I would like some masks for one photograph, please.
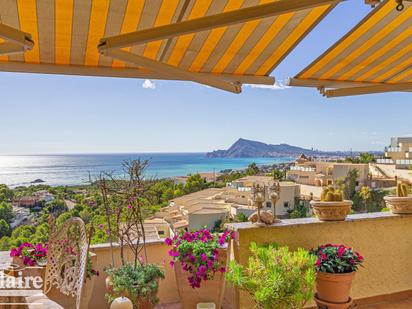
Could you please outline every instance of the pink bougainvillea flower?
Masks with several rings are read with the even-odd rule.
[[[165,241],[165,243],[169,246],[170,246],[174,243],[173,242],[170,238],[166,238]]]

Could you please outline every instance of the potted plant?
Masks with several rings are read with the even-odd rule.
[[[225,278],[236,287],[248,293],[255,302],[256,308],[263,309],[270,309],[274,308],[285,309],[297,309],[303,308],[308,301],[313,298],[313,293],[315,281],[315,270],[313,266],[315,262],[315,257],[302,248],[292,252],[286,247],[278,247],[274,245],[259,246],[253,241],[250,246],[251,255],[247,266],[241,265],[232,260]]]
[[[408,186],[405,184],[400,182],[397,186],[396,192],[396,196],[385,196],[384,199],[388,208],[395,214],[411,214],[412,212],[412,195],[408,195]]]
[[[322,192],[320,201],[311,200],[310,204],[313,209],[313,212],[317,217],[320,221],[344,221],[350,212],[353,202],[349,200],[344,200],[342,191],[340,189],[336,189],[331,186],[327,186]]]
[[[18,270],[22,270],[23,276],[28,277],[30,276],[35,277],[40,276],[44,281],[45,271],[45,267],[47,260],[48,244],[36,243],[38,244],[33,244],[26,242],[15,248],[10,249],[10,257],[12,257],[12,266]]]
[[[10,255],[12,258],[12,264],[22,270],[24,278],[30,276],[34,277],[39,276],[44,280],[45,274],[45,270],[47,262],[48,244],[36,243],[38,244],[33,244],[26,242],[19,246],[10,250]],[[83,288],[81,298],[81,305],[87,308],[92,294],[94,283],[94,277],[99,276],[99,272],[92,268],[96,258],[96,254],[89,252],[86,269],[86,279]],[[58,297],[66,297],[52,291],[52,295]],[[71,297],[67,297],[66,301],[71,302]]]
[[[172,257],[171,266],[175,267],[175,272],[179,295],[183,308],[196,308],[197,303],[214,302],[217,308],[221,308],[225,286],[224,274],[226,270],[227,263],[229,255],[228,244],[230,240],[234,237],[234,233],[227,230],[221,234],[213,233],[206,229],[201,229],[193,231],[182,230],[171,239],[166,239],[166,244],[173,247],[168,253]]]
[[[110,276],[112,287],[112,291],[106,293],[106,297],[110,303],[117,297],[121,296],[129,298],[136,307],[140,309],[148,309],[152,308],[157,304],[159,300],[157,296],[159,285],[159,280],[164,278],[164,273],[158,265],[150,264],[146,264],[135,266],[131,264],[126,264],[119,267],[117,267],[106,269],[106,273]]]
[[[123,163],[126,178],[116,178],[111,175],[100,177],[97,183],[101,196],[106,217],[106,225],[101,227],[106,229],[111,250],[112,265],[105,269],[108,276],[106,280],[106,298],[115,308],[122,305],[118,301],[113,302],[117,297],[124,296],[131,300],[136,308],[152,308],[158,301],[157,295],[160,279],[164,278],[164,273],[160,266],[148,263],[146,248],[146,238],[144,220],[151,208],[149,189],[153,182],[144,179],[144,173],[150,162],[138,160],[127,161]],[[114,240],[119,244],[120,265],[115,264],[113,245]],[[127,249],[131,254],[132,259],[127,259]]]
[[[350,292],[352,281],[359,266],[363,263],[364,259],[359,253],[343,245],[336,245],[328,244],[326,245],[322,245],[310,252],[317,257],[315,265],[317,273],[316,278],[316,287],[317,293],[315,297],[316,302],[321,306],[341,305],[341,308],[348,308],[352,301],[350,297]]]

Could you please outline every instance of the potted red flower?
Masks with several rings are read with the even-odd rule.
[[[169,255],[173,258],[170,264],[175,268],[175,272],[178,289],[183,308],[196,308],[197,303],[210,302],[215,303],[217,309],[221,307],[225,285],[224,273],[226,272],[226,268],[229,255],[228,248],[228,243],[234,236],[233,232],[226,231],[222,234],[213,233],[206,229],[200,229],[193,231],[183,230],[172,238],[165,239],[166,244],[174,247],[169,251]]]
[[[315,296],[315,300],[319,306],[328,306],[335,305],[335,308],[348,308],[352,302],[352,300],[349,295],[353,279],[358,268],[363,263],[364,259],[359,253],[350,248],[343,245],[337,245],[328,244],[317,247],[318,248],[311,251],[317,258],[315,266],[317,271],[316,286],[317,292]]]

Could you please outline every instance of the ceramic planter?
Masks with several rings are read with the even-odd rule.
[[[404,197],[392,196],[385,196],[384,199],[388,208],[390,209],[392,213],[397,214],[412,214],[412,195]]]
[[[310,202],[312,209],[313,207],[313,212],[320,221],[344,221],[350,212],[353,202],[349,200],[339,201],[329,201],[331,202],[315,201],[314,200]]]
[[[191,309],[196,308],[198,303],[214,303],[217,309],[221,309],[225,288],[225,273],[216,272],[213,280],[203,281],[201,283],[200,288],[192,288],[189,284],[188,279],[189,273],[183,270],[179,262],[175,262],[175,273],[177,285],[181,303],[183,309]],[[218,249],[219,262],[226,266],[227,266],[228,260],[230,254],[229,249]]]
[[[339,274],[320,272],[318,272],[316,276],[316,282],[317,298],[325,302],[335,304],[347,304],[350,300],[350,292],[353,279],[356,273],[354,272]]]

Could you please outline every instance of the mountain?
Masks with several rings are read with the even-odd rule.
[[[228,150],[216,150],[212,152],[207,153],[207,157],[227,157],[236,158],[259,157],[272,157],[297,156],[303,153],[303,154],[311,156],[346,156],[350,154],[350,152],[336,151],[338,152],[331,152],[319,151],[311,149],[307,149],[299,147],[286,144],[280,144],[276,145],[268,144],[261,142],[244,139],[240,137]]]

